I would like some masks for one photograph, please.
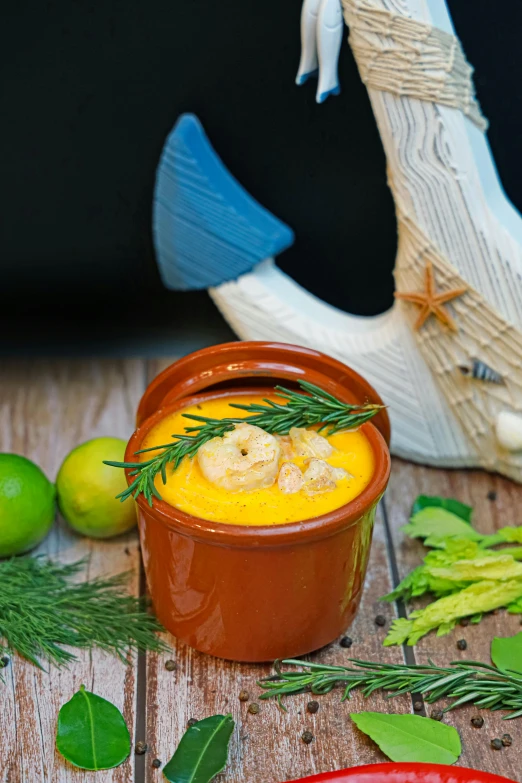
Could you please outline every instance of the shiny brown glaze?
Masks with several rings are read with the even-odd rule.
[[[218,384],[226,384],[229,389],[234,383],[240,386],[259,385],[260,380],[265,379],[273,385],[290,381],[295,384],[300,379],[313,383],[345,402],[352,403],[370,402],[382,405],[382,399],[368,382],[351,368],[331,357],[309,348],[280,343],[260,342],[233,342],[209,347],[188,355],[169,366],[152,381],[145,392],[138,407],[137,420],[138,426],[161,407]],[[374,425],[379,429],[388,445],[390,441],[390,422],[387,412],[384,408],[373,420]]]
[[[369,484],[355,500],[328,514],[305,521],[273,526],[226,525],[196,518],[161,501],[154,500],[152,509],[141,495],[137,500],[141,544],[148,584],[157,615],[166,628],[184,642],[202,652],[237,661],[265,661],[308,653],[332,641],[349,626],[358,608],[367,565],[376,506],[388,483],[391,459],[383,436],[370,422],[362,428],[375,454],[375,471]],[[141,424],[128,443],[126,460],[132,461],[146,434],[161,418],[184,406],[231,394],[231,387],[193,394],[203,388],[237,378],[230,352],[231,346],[249,346],[250,359],[242,358],[239,378],[259,383],[259,376],[252,368],[248,376],[244,362],[270,367],[275,382],[303,377],[347,401],[380,400],[371,387],[354,372],[356,392],[348,385],[353,371],[342,365],[311,350],[273,345],[274,357],[268,344],[241,343],[222,346],[225,356],[208,375],[197,355],[210,353],[218,359],[221,346],[194,354],[174,364],[151,383],[141,402],[138,415]],[[258,392],[259,387],[233,388],[234,394]],[[384,429],[389,433],[387,414],[381,418]],[[184,373],[194,367],[197,379]],[[281,367],[282,348],[288,357]],[[155,402],[163,407],[152,411]],[[332,361],[337,379],[332,378]],[[313,369],[307,366],[311,355]],[[304,350],[307,362],[301,362]]]

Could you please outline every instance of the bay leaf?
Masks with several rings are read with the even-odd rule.
[[[392,715],[374,712],[364,712],[350,715],[353,721],[361,731],[368,735],[393,762],[420,762],[444,764],[452,764],[459,758],[461,751],[461,743],[459,733],[452,727],[432,719],[410,714]]]
[[[171,783],[207,783],[225,768],[227,761],[229,741],[234,727],[233,716],[229,715],[215,715],[199,721],[187,729],[172,757],[163,770],[164,777]]]
[[[411,513],[412,516],[419,511],[427,507],[441,507],[454,514],[464,520],[470,525],[473,511],[472,507],[461,502],[453,498],[448,498],[437,496],[433,496],[419,495],[414,502]]]
[[[86,690],[83,684],[77,693],[61,707],[58,717],[56,744],[59,752],[72,764],[83,769],[98,771],[115,767],[122,763],[129,756],[131,748],[129,731],[121,712],[110,702]]]
[[[492,642],[491,647],[491,658],[495,666],[501,670],[516,672],[522,675],[522,632],[510,637],[495,637]]]

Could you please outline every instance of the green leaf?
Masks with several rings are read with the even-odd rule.
[[[522,597],[512,602],[507,605],[507,609],[508,613],[513,614],[522,614]]]
[[[514,671],[522,674],[522,632],[510,637],[495,637],[492,642],[491,647],[491,658],[496,667],[505,671]]]
[[[425,508],[430,507],[439,507],[445,509],[464,520],[471,525],[471,520],[473,508],[453,498],[445,498],[437,496],[433,496],[419,495],[416,499],[412,507],[412,515]]]
[[[458,592],[436,600],[424,608],[411,612],[407,621],[402,618],[395,619],[384,642],[384,646],[406,643],[411,646],[430,631],[442,627],[442,634],[450,623],[464,617],[481,614],[510,604],[522,596],[522,579],[512,579],[503,582],[488,580],[473,583]]]
[[[381,598],[382,601],[392,602],[400,599],[408,601],[413,597],[423,595],[429,588],[429,586],[425,571],[425,566],[419,566],[403,579],[393,591]]]
[[[407,641],[413,629],[413,621],[405,618],[397,618],[392,623],[387,636],[383,642],[383,646],[403,645]]]
[[[119,710],[110,702],[86,690],[83,685],[77,693],[61,707],[58,717],[56,744],[59,751],[73,765],[84,769],[96,771],[116,767],[128,757],[131,749],[129,732],[123,717]]]
[[[465,582],[480,581],[486,579],[500,581],[522,577],[522,564],[514,560],[511,556],[500,553],[494,557],[489,553],[485,556],[471,560],[463,559],[444,567],[428,567],[427,571],[430,576],[451,582]]]
[[[170,783],[207,783],[225,768],[227,762],[228,746],[231,734],[234,728],[234,722],[230,714],[225,716],[217,715],[204,719],[196,723],[185,732],[174,754],[163,770],[163,774]]]
[[[413,538],[425,538],[433,536],[438,539],[456,537],[480,541],[484,537],[472,528],[471,525],[458,516],[451,512],[439,507],[427,507],[415,513],[411,518],[409,524],[401,528],[408,535]]]
[[[502,542],[511,543],[522,543],[522,526],[516,527],[503,527],[497,532],[497,536],[502,539]]]
[[[452,764],[459,758],[461,751],[461,742],[458,732],[452,727],[438,721],[415,715],[392,715],[373,712],[364,712],[357,714],[352,714],[351,718],[361,731],[368,735],[393,762],[420,762],[444,764]]]

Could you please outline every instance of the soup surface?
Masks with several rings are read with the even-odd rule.
[[[165,486],[159,474],[156,479],[156,485],[163,501],[196,517],[212,521],[241,525],[274,525],[305,520],[324,514],[340,507],[355,498],[368,484],[374,472],[374,458],[372,449],[367,439],[361,431],[344,431],[326,438],[335,451],[326,459],[331,468],[341,468],[348,473],[337,480],[333,490],[311,494],[304,489],[288,494],[280,490],[277,480],[269,487],[231,492],[206,479],[197,458],[185,458],[177,469],[167,468],[167,482]],[[167,416],[152,428],[143,442],[141,448],[149,448],[157,444],[169,443],[174,433],[182,433],[192,423],[181,415],[187,413],[222,419],[227,417],[242,418],[252,414],[229,407],[231,403],[262,403],[262,397],[258,395],[230,395],[225,398],[206,401],[198,406],[191,406]],[[310,460],[304,456],[282,454],[278,464],[292,462],[304,472]],[[141,458],[150,458],[155,452],[150,452]]]

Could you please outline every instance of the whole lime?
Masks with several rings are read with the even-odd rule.
[[[73,529],[80,533],[93,538],[109,538],[127,531],[136,525],[136,512],[132,499],[122,503],[115,497],[127,487],[123,470],[102,464],[104,460],[123,461],[126,444],[123,440],[112,437],[100,437],[88,441],[75,448],[65,459],[59,471],[56,482],[59,509],[65,519]]]
[[[39,467],[23,456],[3,452],[0,456],[0,557],[7,557],[28,551],[40,543],[50,530],[55,516],[55,488]]]

